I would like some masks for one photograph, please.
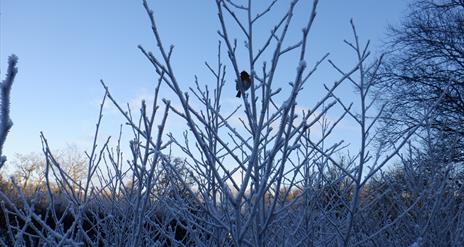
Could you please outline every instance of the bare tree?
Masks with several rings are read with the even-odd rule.
[[[75,144],[68,144],[66,147],[60,150],[56,151],[58,161],[66,172],[66,173],[70,175],[73,180],[78,181],[82,180],[82,179],[86,178],[86,158],[84,152],[79,149]]]
[[[387,114],[384,119],[388,127],[386,136],[394,138],[394,134],[418,124],[418,120],[422,118],[425,109],[435,102],[444,92],[445,96],[435,110],[434,118],[429,123],[431,130],[437,133],[436,144],[454,145],[456,150],[452,158],[458,161],[463,159],[464,139],[464,131],[462,123],[464,122],[464,39],[462,34],[464,30],[464,6],[462,1],[446,0],[422,0],[413,3],[409,14],[399,26],[391,28],[387,51],[379,78],[379,86],[387,105]],[[422,131],[429,127],[423,126]]]
[[[17,182],[22,183],[22,188],[25,192],[28,186],[34,187],[35,186],[40,185],[45,182],[44,177],[44,173],[43,173],[45,166],[45,162],[42,156],[34,153],[33,153],[23,155],[21,154],[16,154],[15,160],[11,163],[14,169],[14,176]]]
[[[17,182],[22,184],[22,189],[25,190],[28,188],[34,190],[34,188],[42,186],[45,182],[45,160],[42,155],[35,153],[31,153],[27,154],[16,154],[15,158],[11,163],[13,171],[13,176]],[[56,158],[60,165],[60,169],[63,169],[64,172],[69,175],[72,180],[76,181],[80,181],[85,178],[85,166],[86,160],[83,152],[80,152],[76,145],[68,145],[67,147],[57,151],[54,153],[58,153]]]

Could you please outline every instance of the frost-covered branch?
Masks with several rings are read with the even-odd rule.
[[[0,86],[1,102],[0,103],[0,164],[0,169],[4,164],[7,158],[2,154],[3,147],[6,140],[7,135],[13,124],[13,123],[10,117],[10,94],[13,82],[18,71],[16,66],[19,58],[15,55],[11,55],[8,60],[8,65],[6,77],[2,82]]]

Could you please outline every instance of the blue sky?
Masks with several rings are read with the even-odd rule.
[[[155,49],[149,22],[140,1],[104,0],[82,0],[78,1],[48,0],[35,1],[15,0],[1,0],[0,5],[0,64],[3,78],[8,55],[13,53],[19,56],[19,72],[14,85],[11,97],[11,115],[14,125],[8,137],[5,147],[5,154],[11,158],[16,153],[40,152],[41,145],[38,133],[43,130],[52,146],[59,148],[71,143],[87,150],[90,146],[97,117],[99,104],[104,92],[98,80],[104,80],[120,103],[128,102],[134,105],[142,98],[150,97],[155,76],[153,69],[136,47],[140,44],[150,50]],[[329,51],[333,60],[346,69],[354,63],[349,49],[343,44],[343,40],[352,38],[349,20],[353,17],[362,40],[371,39],[373,52],[382,45],[387,25],[397,23],[406,12],[409,1],[403,0],[380,1],[372,0],[321,0],[315,25],[310,35],[308,62],[310,66],[324,54]],[[185,89],[193,83],[194,74],[198,75],[203,84],[214,83],[204,65],[205,61],[215,63],[218,25],[214,1],[195,1],[148,1],[155,13],[164,42],[175,46],[173,59],[178,78]],[[106,107],[102,135],[116,135],[118,127],[123,121],[113,108]],[[309,1],[301,1],[306,3],[298,6],[294,29],[288,40],[299,38],[302,23],[309,10]],[[257,29],[258,39],[260,32],[265,36],[269,33],[270,21],[281,14],[288,1],[279,0],[275,10]],[[320,83],[331,83],[337,74],[325,63],[314,79]],[[236,86],[230,82],[225,87],[225,102],[241,103],[234,100]],[[295,65],[290,62],[282,65],[282,71],[294,71]],[[164,88],[161,95],[167,98],[173,96]],[[317,95],[306,92],[304,97],[317,99]],[[183,125],[171,122],[172,129]],[[280,75],[284,81],[285,73]],[[278,86],[285,87],[286,83]]]

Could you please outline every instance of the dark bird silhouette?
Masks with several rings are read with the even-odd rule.
[[[240,81],[237,82],[236,87],[237,92],[236,97],[240,98],[242,94],[242,90],[241,92],[242,89],[244,93],[246,91],[250,88],[252,82],[251,81],[250,75],[245,71],[242,71],[240,74]],[[241,83],[241,88],[239,84],[239,83]]]

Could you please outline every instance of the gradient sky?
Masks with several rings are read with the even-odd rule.
[[[0,66],[3,80],[8,56],[13,53],[19,56],[19,70],[11,96],[11,117],[14,123],[5,145],[5,154],[11,158],[16,153],[41,152],[39,134],[42,130],[53,147],[59,148],[71,142],[86,150],[90,147],[97,117],[99,104],[104,92],[99,82],[101,78],[108,84],[114,96],[123,104],[128,102],[135,106],[143,98],[149,97],[153,87],[154,70],[136,47],[140,44],[150,50],[155,49],[148,19],[140,1],[104,0],[43,0],[37,1],[15,0],[0,0]],[[352,37],[349,21],[353,17],[362,41],[371,40],[373,54],[377,52],[384,39],[387,25],[397,23],[406,12],[409,1],[403,0],[380,1],[376,0],[321,0],[315,25],[310,34],[308,61],[309,67],[324,54],[329,51],[333,60],[347,70],[354,62],[350,49],[342,41]],[[148,1],[155,13],[165,45],[174,44],[175,48],[173,57],[175,69],[184,89],[192,84],[195,73],[203,84],[214,84],[213,80],[204,65],[205,60],[215,65],[218,35],[218,25],[214,1],[195,0]],[[118,113],[110,106],[105,111],[102,136],[117,134],[118,126],[123,122]],[[289,40],[296,40],[309,12],[309,1],[301,1],[306,3],[298,6],[295,21]],[[274,12],[258,26],[256,37],[261,33],[263,38],[268,34],[271,21],[280,15],[289,1],[279,0]],[[326,63],[316,75],[316,80],[330,84],[337,75]],[[294,74],[296,63],[282,63],[281,86],[285,87]],[[235,99],[235,86],[230,79],[225,89],[225,103],[240,104]],[[304,97],[317,99],[317,90],[316,95],[306,92]],[[163,97],[172,97],[167,89],[162,90]],[[171,130],[183,125],[171,121]],[[290,79],[285,79],[285,71],[291,71]],[[240,49],[245,50],[239,41]]]

